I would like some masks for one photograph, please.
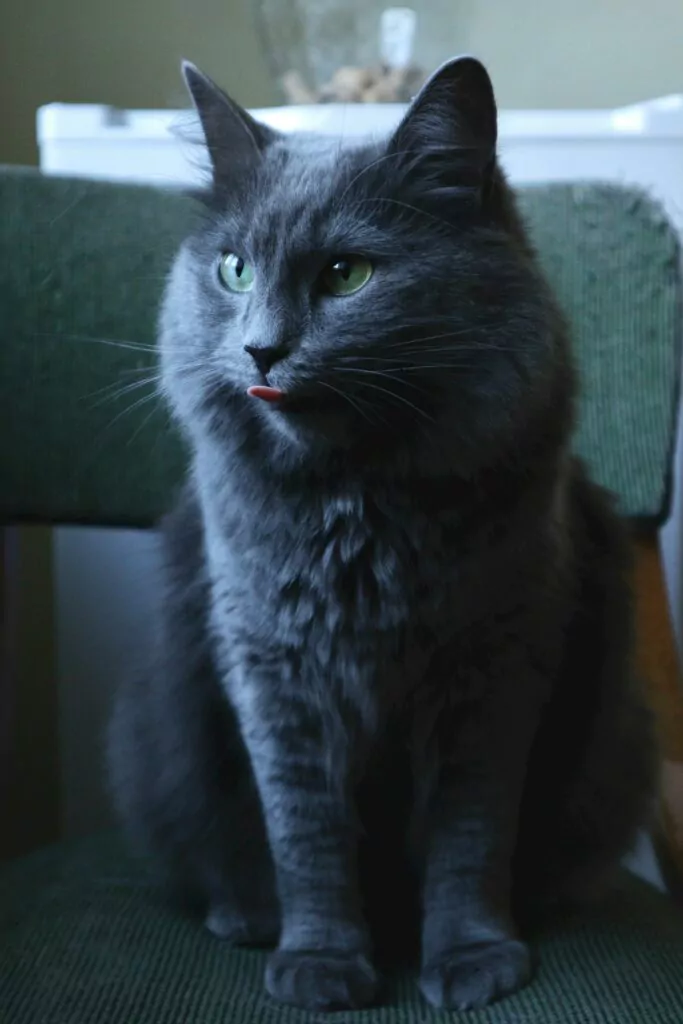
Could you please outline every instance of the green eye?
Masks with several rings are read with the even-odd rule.
[[[370,261],[360,256],[346,256],[336,260],[325,268],[321,276],[321,280],[324,290],[335,296],[342,297],[348,296],[358,291],[367,284],[373,274],[373,267]]]
[[[254,283],[254,267],[235,253],[226,253],[221,259],[219,266],[219,273],[222,283],[231,291],[241,293],[250,291]]]

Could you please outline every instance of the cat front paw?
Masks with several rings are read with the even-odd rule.
[[[369,959],[362,953],[348,953],[332,951],[301,951],[279,950],[270,955],[266,970],[265,983],[269,995],[277,1001],[307,1010],[324,1012],[363,1008],[372,1005],[376,998],[378,987],[378,977]]]
[[[531,975],[531,961],[528,947],[521,941],[509,939],[501,941],[461,947],[423,967],[419,979],[420,989],[429,1003],[438,1009],[457,1010],[461,1011],[481,1008],[502,997],[512,993],[527,983]]]

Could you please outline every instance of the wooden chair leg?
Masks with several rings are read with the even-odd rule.
[[[660,815],[655,843],[663,873],[670,887],[679,891],[683,890],[683,693],[678,655],[671,620],[667,592],[657,537],[653,535],[637,540],[635,549],[634,582],[636,606],[637,665],[647,685],[658,728],[662,757]]]
[[[16,633],[8,587],[8,581],[11,572],[10,565],[11,554],[9,537],[10,533],[6,528],[0,528],[0,836],[6,835],[10,826],[9,809],[11,748],[13,713],[13,694],[12,689],[14,653],[13,643]],[[0,846],[0,861],[4,852]]]
[[[51,534],[46,528],[30,529],[12,527],[2,530],[2,595],[0,599],[0,860],[9,859],[56,840],[59,835],[59,800],[58,699],[54,662],[52,609]]]

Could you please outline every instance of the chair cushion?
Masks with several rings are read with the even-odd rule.
[[[679,1024],[683,1017],[683,919],[664,896],[631,876],[625,876],[613,894],[600,905],[551,930],[538,941],[539,970],[535,981],[524,991],[486,1010],[461,1017],[436,1013],[422,1002],[411,979],[404,979],[389,988],[382,1008],[327,1017],[278,1007],[263,994],[264,953],[227,949],[194,922],[183,918],[165,904],[146,867],[129,860],[116,837],[104,836],[76,844],[45,850],[5,867],[0,874],[0,1020],[13,1024],[280,1024],[304,1024],[325,1020],[363,1024],[400,1024],[461,1019],[476,1024]]]

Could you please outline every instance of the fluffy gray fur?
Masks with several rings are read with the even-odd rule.
[[[650,722],[632,675],[626,539],[610,502],[569,455],[575,382],[565,326],[536,260],[496,160],[496,110],[489,78],[479,62],[465,57],[443,66],[424,87],[391,139],[360,145],[278,134],[258,124],[190,65],[185,70],[214,166],[203,219],[179,252],[168,285],[159,331],[165,389],[192,452],[187,484],[164,528],[167,574],[156,660],[122,690],[110,732],[110,759],[115,800],[127,825],[199,899],[208,927],[231,943],[274,943],[266,971],[266,987],[275,999],[314,1010],[367,1006],[379,997],[381,967],[391,968],[414,945],[423,995],[437,1008],[477,1008],[519,987],[530,977],[530,955],[518,928],[533,906],[580,894],[620,858],[647,813],[655,774]],[[350,252],[371,260],[375,272],[364,287],[348,297],[331,296],[320,284],[325,268]],[[219,279],[218,262],[232,250],[256,268],[252,292],[232,294]],[[281,389],[285,398],[269,405],[245,393],[258,383]]]

